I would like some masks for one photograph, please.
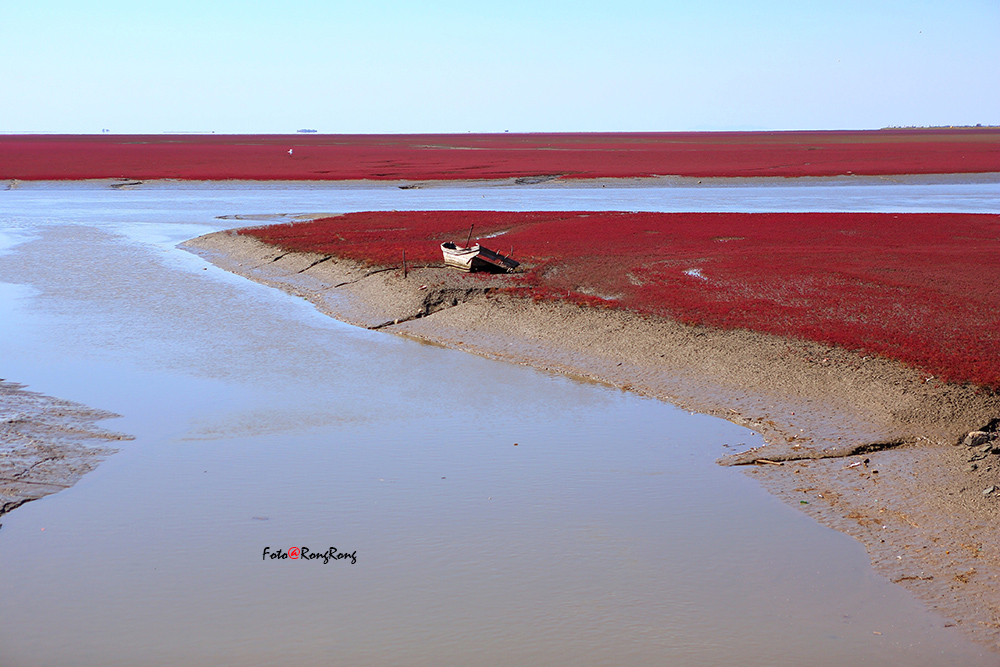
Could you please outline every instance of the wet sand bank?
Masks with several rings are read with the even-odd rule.
[[[105,443],[134,439],[130,436],[99,428],[95,422],[120,415],[26,390],[22,385],[0,379],[0,517],[25,503],[41,498],[71,486],[116,451]]]
[[[398,267],[378,270],[351,262],[302,253],[287,253],[246,237],[220,232],[184,244],[222,268],[309,299],[323,312],[353,324],[621,387],[729,420],[760,432],[769,444],[757,451],[745,453],[737,442],[725,464],[764,461],[746,469],[772,491],[824,523],[854,536],[866,546],[876,569],[913,592],[979,641],[996,649],[1000,632],[1000,550],[982,538],[992,534],[998,521],[997,492],[985,495],[981,492],[1000,481],[1000,461],[995,454],[957,444],[968,431],[990,426],[1000,413],[999,398],[965,387],[928,385],[921,374],[892,361],[864,357],[825,346],[747,332],[683,326],[667,320],[496,295],[503,278],[483,279],[431,266],[413,268],[405,279]]]

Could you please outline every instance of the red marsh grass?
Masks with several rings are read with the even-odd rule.
[[[544,175],[578,179],[643,177],[666,175],[698,177],[813,176],[1000,172],[1000,130],[991,128],[856,131],[536,134],[390,135],[0,135],[0,179],[55,180],[115,178],[213,180],[431,180],[500,179]]]
[[[526,270],[513,277],[509,291],[536,299],[567,300],[591,306],[609,307],[728,329],[739,328],[820,342],[900,360],[944,381],[1000,387],[1000,215],[936,213],[694,213],[407,211],[354,213],[305,223],[248,229],[240,232],[289,250],[317,252],[383,266],[398,265],[404,249],[410,264],[441,264],[440,241],[465,241],[470,225],[475,224],[475,236],[494,249],[513,253]]]

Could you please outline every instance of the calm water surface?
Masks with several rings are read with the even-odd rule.
[[[729,446],[758,444],[758,436],[735,425],[606,388],[350,327],[318,314],[305,302],[220,271],[174,246],[187,238],[233,225],[219,215],[400,208],[707,210],[998,210],[998,186],[900,186],[825,192],[787,188],[649,189],[616,190],[319,188],[290,185],[170,186],[117,191],[85,185],[39,184],[0,193],[0,375],[39,391],[125,415],[102,425],[138,436],[74,487],[4,516],[0,539],[0,665],[550,665],[802,665],[994,665],[999,662],[872,570],[860,545],[780,503],[739,472],[712,463]],[[263,551],[303,547],[356,552],[357,562],[262,560]]]

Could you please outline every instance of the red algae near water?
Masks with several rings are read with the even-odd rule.
[[[245,234],[291,251],[308,251],[384,266],[398,265],[404,249],[410,264],[441,264],[440,243],[446,240],[464,241],[472,224],[483,243],[521,261],[523,272],[511,278],[510,292],[537,299],[560,299],[597,307],[610,307],[728,329],[739,328],[826,343],[896,359],[928,372],[936,380],[1000,387],[1000,215],[940,213],[688,213],[405,211],[353,213],[306,223],[241,230]]]
[[[671,175],[698,177],[808,176],[970,173],[1000,172],[1000,130],[990,128],[853,131],[535,134],[387,135],[0,135],[0,179],[53,180],[114,178],[216,180],[438,180],[503,179],[530,176],[561,176],[565,178],[620,178]]]

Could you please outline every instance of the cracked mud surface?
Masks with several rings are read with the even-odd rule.
[[[686,409],[718,416],[761,433],[767,445],[720,459],[723,465],[751,465],[743,469],[776,495],[826,524],[863,542],[877,570],[906,588],[983,644],[1000,652],[1000,550],[995,539],[1000,513],[1000,447],[961,444],[968,431],[997,431],[1000,397],[971,387],[927,384],[923,374],[888,359],[866,357],[829,346],[744,331],[723,331],[621,312],[515,298],[496,291],[506,285],[504,277],[463,274],[435,266],[412,267],[405,279],[400,267],[372,267],[323,255],[286,252],[247,237],[220,231],[182,244],[222,268],[308,299],[322,312],[352,324],[598,382],[668,401]]]
[[[0,379],[0,516],[26,503],[70,487],[116,450],[104,444],[112,441],[131,440],[130,436],[101,429],[95,425],[96,421],[120,416],[112,413],[25,390],[22,385]]]

